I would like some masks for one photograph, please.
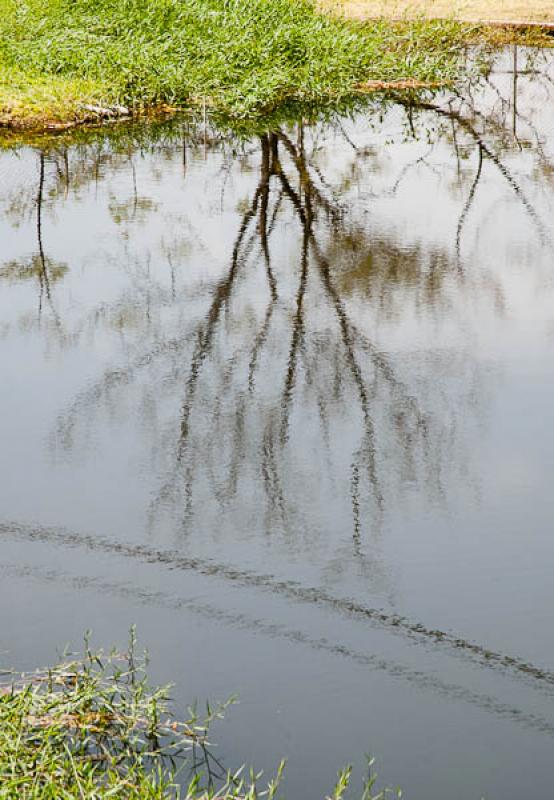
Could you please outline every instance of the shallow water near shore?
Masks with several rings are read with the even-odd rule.
[[[174,683],[176,704],[240,697],[213,734],[218,756],[229,768],[247,762],[270,773],[287,756],[286,796],[316,800],[329,791],[338,768],[353,761],[361,780],[367,753],[375,756],[383,783],[399,785],[410,800],[549,796],[554,738],[554,561],[552,473],[554,461],[554,55],[520,50],[499,56],[489,76],[465,92],[406,103],[387,101],[324,123],[298,122],[244,141],[183,119],[99,134],[86,143],[60,140],[0,154],[0,538],[0,666],[29,669],[49,663],[66,643],[76,650],[90,627],[95,645],[123,644],[132,623],[151,655],[153,680]]]

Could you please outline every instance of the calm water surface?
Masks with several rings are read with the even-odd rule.
[[[389,103],[326,124],[292,125],[243,143],[177,120],[154,128],[116,128],[81,144],[54,140],[39,147],[23,146],[0,155],[0,643],[2,665],[26,669],[51,661],[66,643],[78,648],[88,627],[99,645],[122,644],[132,623],[152,655],[153,679],[175,682],[177,702],[241,696],[213,737],[226,764],[252,763],[269,771],[286,755],[288,796],[316,800],[328,790],[339,767],[353,760],[360,781],[366,753],[375,755],[383,782],[402,786],[410,800],[496,800],[551,796],[554,726],[554,57],[519,53],[517,81],[509,52],[480,85],[412,107]]]

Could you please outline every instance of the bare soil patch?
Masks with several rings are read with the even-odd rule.
[[[357,18],[378,17],[405,17],[412,18],[422,15],[435,18],[452,17],[461,20],[476,22],[489,22],[554,23],[554,0],[339,0],[338,4],[348,16]]]

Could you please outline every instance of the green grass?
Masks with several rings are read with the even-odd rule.
[[[235,117],[246,118],[273,110],[286,100],[322,104],[339,102],[356,93],[358,83],[370,80],[393,81],[409,79],[425,82],[449,81],[460,75],[465,29],[455,22],[415,21],[398,25],[384,21],[363,24],[319,12],[311,0],[0,0],[0,121],[70,120],[82,117],[84,105],[125,105],[134,111],[162,105],[182,107],[201,102]]]
[[[189,718],[183,722],[172,716],[168,688],[151,687],[147,679],[145,658],[137,659],[133,631],[127,654],[91,652],[87,645],[84,657],[67,659],[50,669],[14,679],[0,687],[0,797],[6,800],[104,800],[110,798],[138,800],[254,800],[262,795],[270,800],[282,796],[278,787],[285,767],[282,762],[275,777],[261,788],[261,776],[251,772],[244,776],[242,769],[226,772],[212,754],[208,738],[209,726],[220,717],[228,703],[214,709],[208,706],[203,720],[191,709]],[[339,772],[337,783],[328,800],[342,800],[350,784],[351,768]],[[364,785],[360,800],[383,800],[393,796],[387,789],[374,794],[374,777]]]

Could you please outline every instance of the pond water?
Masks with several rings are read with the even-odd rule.
[[[554,220],[554,55],[520,52],[515,77],[512,52],[499,56],[489,76],[461,93],[408,103],[374,104],[355,115],[312,124],[298,123],[243,141],[182,120],[143,126],[109,128],[71,143],[61,138],[7,150],[0,155],[0,537],[0,644],[2,666],[28,669],[50,662],[66,643],[77,649],[89,627],[97,645],[123,644],[132,623],[151,655],[153,680],[175,682],[176,703],[241,698],[214,732],[218,757],[231,767],[247,761],[270,773],[287,756],[287,796],[315,800],[329,791],[338,768],[353,761],[360,784],[367,753],[375,756],[382,782],[401,786],[410,800],[504,800],[551,795],[554,734]]]

